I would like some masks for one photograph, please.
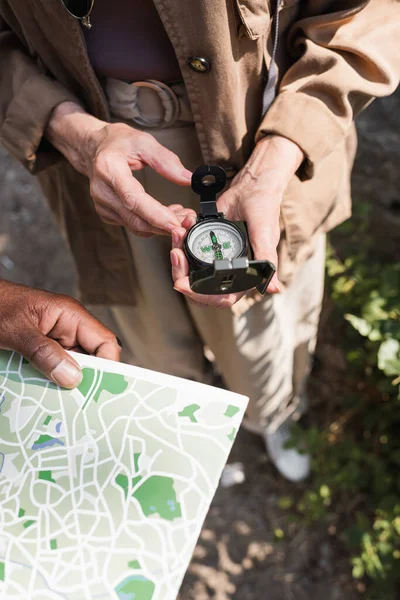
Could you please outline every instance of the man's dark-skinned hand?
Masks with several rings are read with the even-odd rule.
[[[0,285],[0,349],[14,350],[21,354],[37,369],[56,384],[66,388],[74,388],[82,381],[82,374],[79,365],[65,350],[81,351],[102,358],[119,361],[121,349],[115,335],[94,318],[80,303],[70,297],[34,289],[1,280]]]

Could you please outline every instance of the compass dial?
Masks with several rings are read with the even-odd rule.
[[[245,243],[241,231],[235,226],[220,220],[210,220],[210,222],[205,222],[201,223],[190,232],[187,241],[188,247],[193,256],[202,262],[212,264],[215,260],[228,259],[233,259],[242,256],[245,251]]]

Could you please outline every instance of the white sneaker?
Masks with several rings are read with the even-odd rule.
[[[285,443],[291,438],[291,428],[293,421],[289,419],[280,426],[274,433],[264,432],[264,439],[268,454],[272,462],[279,472],[288,480],[294,482],[299,482],[303,481],[310,475],[311,469],[311,460],[309,454],[300,454],[297,449],[293,448],[285,449]]]

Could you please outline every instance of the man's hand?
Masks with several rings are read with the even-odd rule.
[[[218,200],[218,210],[224,213],[227,219],[235,221],[246,221],[255,259],[268,260],[277,266],[277,247],[280,237],[280,207],[283,194],[289,182],[299,167],[304,158],[304,154],[296,144],[285,138],[277,136],[271,136],[263,139],[257,144],[247,164],[234,179],[231,186]],[[186,295],[197,303],[211,305],[218,307],[230,307],[244,295],[244,293],[212,296],[197,294],[191,291],[188,278],[189,270],[188,264],[182,249],[183,236],[180,231],[173,234],[173,249],[171,253],[172,272],[175,289]],[[279,276],[275,274],[268,287],[268,293],[278,293],[280,289]],[[187,227],[194,223],[189,215],[182,224]]]
[[[79,365],[65,350],[83,351],[94,356],[119,361],[120,349],[116,336],[99,322],[76,301],[70,297],[33,289],[0,280],[0,348],[18,351],[36,368],[55,383],[66,388],[74,388],[82,381],[82,374]]]
[[[178,185],[189,186],[191,182],[191,174],[182,164],[177,156],[157,142],[153,136],[121,123],[108,124],[88,114],[78,105],[66,101],[55,109],[46,130],[46,137],[69,161],[79,172],[89,177],[91,194],[97,211],[102,220],[110,224],[123,225],[139,236],[146,237],[156,234],[167,234],[180,227],[188,211],[177,212],[163,205],[146,193],[139,181],[132,176],[132,171],[137,171],[149,166],[166,179]]]

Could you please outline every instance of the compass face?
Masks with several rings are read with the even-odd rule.
[[[245,244],[243,236],[240,230],[235,226],[220,220],[212,220],[209,222],[205,221],[196,226],[189,234],[187,241],[188,247],[192,255],[202,262],[212,264],[215,260],[228,259],[233,259],[242,256],[245,250]]]

